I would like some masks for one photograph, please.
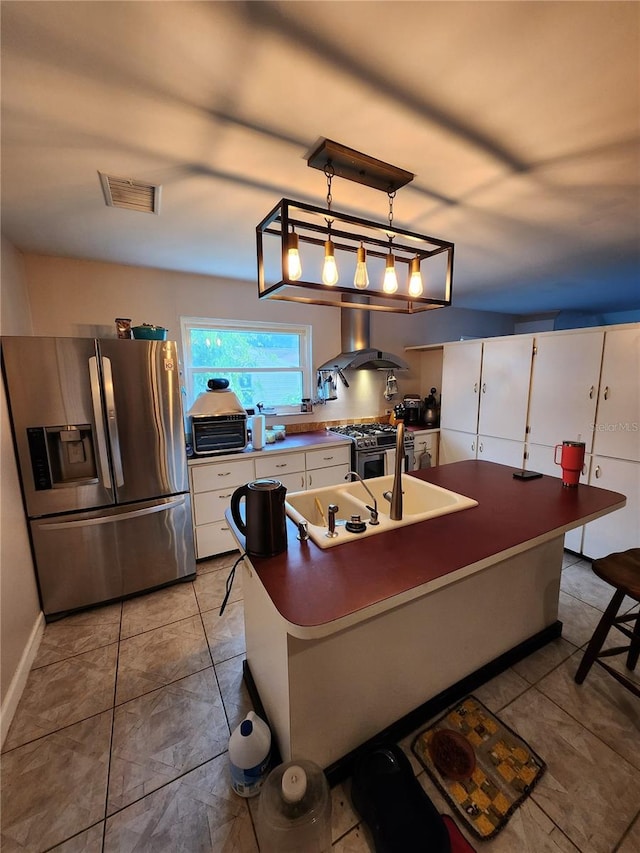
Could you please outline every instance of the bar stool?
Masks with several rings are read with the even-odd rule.
[[[640,698],[640,688],[627,677],[603,662],[602,658],[627,652],[626,669],[634,670],[640,654],[640,609],[625,616],[617,616],[624,597],[629,596],[640,604],[640,548],[633,548],[623,552],[615,553],[594,561],[592,565],[593,572],[616,590],[593,634],[575,676],[575,683],[582,684],[592,665],[596,662],[606,670],[620,683]],[[612,626],[630,638],[630,644],[600,651]],[[625,623],[635,622],[633,629],[628,628]]]

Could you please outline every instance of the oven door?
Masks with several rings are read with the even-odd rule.
[[[387,448],[383,447],[356,451],[355,471],[364,479],[379,477],[393,473],[395,460],[395,447]],[[413,470],[413,452],[412,448],[405,447],[405,454],[404,458],[403,471],[409,471]]]

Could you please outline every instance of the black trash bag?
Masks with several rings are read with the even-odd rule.
[[[445,823],[430,799],[416,778],[409,760],[400,747],[394,744],[381,744],[367,751],[356,763],[353,774],[351,794],[354,807],[368,826],[374,841],[376,853],[451,853],[449,836]]]

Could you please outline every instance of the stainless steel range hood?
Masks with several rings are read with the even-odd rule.
[[[341,342],[342,350],[338,355],[322,364],[317,370],[352,369],[386,370],[409,369],[408,364],[401,358],[391,353],[375,349],[370,346],[370,312],[362,309],[350,309],[344,306],[341,310]],[[368,302],[368,296],[351,296],[347,298],[343,296],[343,301],[345,305],[349,302]]]

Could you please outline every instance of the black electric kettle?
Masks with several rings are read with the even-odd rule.
[[[274,556],[286,550],[287,546],[286,516],[284,507],[286,488],[276,479],[261,479],[244,484],[232,494],[230,505],[232,518],[238,529],[245,537],[245,548],[248,555],[264,557]],[[240,501],[245,498],[245,510],[246,524],[240,513]]]

